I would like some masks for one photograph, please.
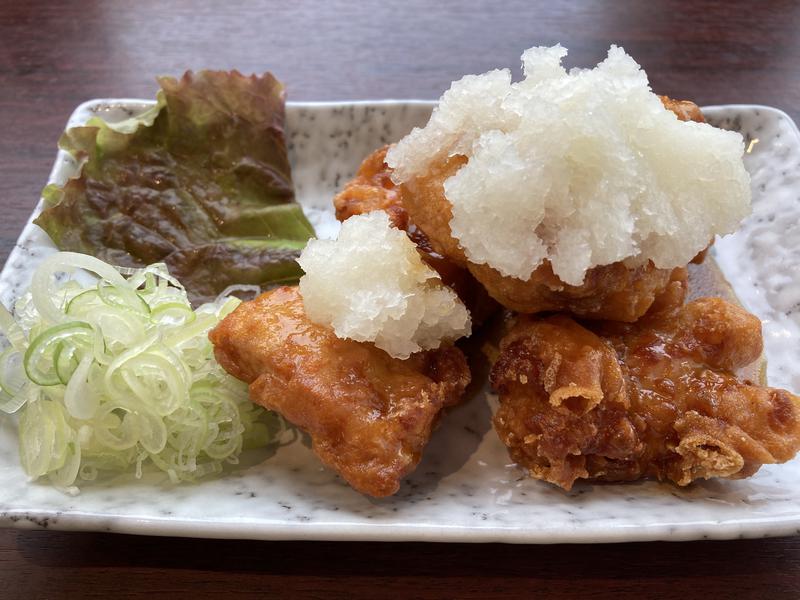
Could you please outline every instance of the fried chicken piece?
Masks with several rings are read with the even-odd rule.
[[[682,282],[672,281],[667,299],[660,297],[658,308],[635,324],[603,322],[584,326],[563,314],[541,319],[523,315],[501,343],[501,353],[491,372],[492,385],[500,395],[500,405],[493,422],[512,459],[534,476],[569,490],[577,479],[628,481],[650,476],[684,486],[699,478],[743,478],[753,475],[761,465],[789,461],[800,449],[800,399],[787,391],[765,387],[737,378],[735,372],[760,357],[762,346],[760,321],[741,308],[718,298],[700,298],[680,307]]]
[[[391,179],[392,170],[385,162],[386,151],[391,147],[387,145],[375,151],[363,160],[356,175],[334,199],[335,217],[341,222],[352,216],[382,210],[387,213],[393,226],[406,231],[410,238],[415,242],[422,257],[428,265],[438,272],[443,282],[454,290],[470,311],[473,322],[480,325],[499,308],[479,282],[462,266],[458,265],[435,250],[427,236],[410,221],[397,189]]]
[[[329,329],[311,322],[305,315],[301,295],[296,287],[281,287],[263,294],[253,301],[243,303],[210,333],[218,362],[232,375],[248,383],[252,401],[278,413],[311,435],[314,451],[323,463],[334,469],[356,490],[375,497],[389,496],[399,489],[401,479],[415,468],[442,410],[459,402],[471,377],[464,355],[452,345],[416,354],[406,360],[395,359],[371,344],[340,339]]]
[[[402,204],[397,190],[391,179],[391,170],[385,162],[385,156],[390,146],[387,145],[375,151],[364,159],[355,177],[347,183],[341,192],[334,197],[334,207],[337,220],[344,221],[352,216],[368,213],[377,210],[382,210],[387,213],[393,226],[406,231],[408,227],[408,215]]]
[[[470,264],[469,269],[495,299],[509,309],[524,313],[533,313],[547,311],[567,311],[584,318],[617,320],[627,322],[633,322],[645,313],[673,276],[670,269],[657,269],[651,261],[642,266],[630,268],[619,262],[595,267],[587,271],[584,281],[580,286],[565,285],[552,271],[549,261],[545,261],[532,275],[527,282],[511,277],[504,276],[488,265]]]
[[[430,166],[426,174],[403,184],[397,190],[409,217],[427,236],[433,249],[457,265],[467,268],[495,300],[507,308],[521,313],[535,313],[545,311],[567,311],[584,318],[605,319],[633,322],[645,313],[658,294],[670,281],[671,269],[657,269],[651,262],[631,269],[621,262],[593,267],[589,270],[582,285],[574,286],[565,284],[553,272],[549,261],[545,260],[526,281],[504,275],[488,265],[471,263],[456,239],[452,236],[449,223],[452,219],[451,206],[444,194],[444,182],[455,174],[468,160],[464,155],[454,155]],[[696,105],[688,101],[677,101],[661,96],[662,102],[682,120],[703,120],[702,114]]]

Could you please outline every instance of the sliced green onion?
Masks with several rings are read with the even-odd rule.
[[[128,286],[116,286],[104,284],[98,284],[98,294],[100,298],[104,303],[113,308],[117,308],[145,315],[151,312],[149,304],[135,291],[132,293]]]
[[[35,307],[43,319],[52,323],[58,323],[65,320],[65,314],[62,309],[64,295],[51,289],[52,281],[55,275],[60,272],[71,273],[76,269],[84,269],[95,273],[104,280],[112,284],[124,287],[126,283],[122,275],[110,265],[96,258],[86,255],[69,252],[58,252],[46,258],[36,270],[32,278],[31,291]]]
[[[23,364],[23,355],[12,346],[5,349],[0,355],[0,389],[6,394],[12,396],[20,394],[28,384],[28,380],[24,371]]]
[[[136,421],[136,426],[139,433],[139,442],[144,450],[151,454],[157,454],[163,451],[166,445],[168,434],[166,426],[162,418],[158,415],[145,409],[141,409],[131,417]]]
[[[97,289],[88,289],[78,294],[68,301],[65,307],[65,313],[72,316],[81,317],[88,313],[97,306],[99,295]]]
[[[196,315],[189,305],[179,302],[165,302],[155,306],[152,310],[152,318],[160,323],[176,325],[185,325],[190,323],[195,320]]]
[[[3,391],[0,391],[0,411],[9,414],[13,414],[25,405],[27,401],[26,395],[22,394],[10,395]]]
[[[93,330],[89,324],[81,322],[68,322],[48,328],[37,336],[26,350],[23,362],[25,370],[29,379],[38,385],[49,386],[64,383],[56,370],[55,362],[58,354],[66,350],[68,353],[77,352],[79,347],[91,348],[93,340]]]
[[[79,419],[90,419],[96,412],[100,402],[100,398],[97,394],[93,394],[89,388],[87,379],[93,363],[93,357],[90,355],[86,355],[72,372],[71,376],[66,385],[64,400],[65,407],[72,416]]]
[[[135,419],[130,417],[131,413],[128,409],[110,404],[105,404],[100,409],[94,423],[94,434],[97,441],[108,451],[120,451],[136,447],[139,436]]]
[[[65,437],[63,430],[64,424],[61,419],[57,418],[57,408],[54,402],[42,399],[28,403],[20,419],[19,430],[19,443],[20,457],[23,467],[30,477],[35,478],[45,474],[53,468],[52,463],[58,463],[58,446],[56,439],[61,439]],[[61,464],[56,464],[55,468],[59,468]]]
[[[75,439],[71,439],[67,444],[63,465],[59,468],[51,470],[47,475],[55,487],[69,494],[73,495],[78,493],[78,489],[72,485],[77,478],[81,465],[81,446]]]
[[[22,466],[31,478],[45,477],[64,493],[77,493],[76,481],[90,482],[107,473],[131,470],[138,478],[149,463],[162,470],[173,482],[190,481],[222,472],[224,463],[235,464],[242,449],[279,442],[286,425],[280,417],[249,402],[246,384],[231,377],[216,363],[207,332],[240,304],[240,299],[224,296],[195,310],[190,305],[185,291],[161,263],[141,269],[116,269],[94,258],[72,253],[57,253],[47,258],[34,274],[31,290],[14,304],[14,317],[0,306],[0,329],[13,344],[0,352],[0,411],[11,412],[22,408],[19,423],[19,449]],[[96,273],[97,280],[56,280],[57,273],[71,273],[79,269]]]

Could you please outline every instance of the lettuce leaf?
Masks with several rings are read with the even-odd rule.
[[[302,273],[295,260],[308,238],[315,233],[295,201],[284,134],[284,87],[270,74],[246,77],[237,72],[202,71],[195,74],[188,72],[179,80],[162,76],[156,105],[141,116],[111,125],[95,117],[82,127],[71,128],[62,135],[58,145],[79,160],[82,172],[63,186],[49,185],[42,191],[46,208],[34,222],[44,229],[60,249],[87,253],[113,264],[135,267],[165,261],[185,285],[194,303],[210,300],[231,283],[269,285],[297,279]]]

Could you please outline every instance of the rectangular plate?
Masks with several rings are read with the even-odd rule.
[[[85,484],[80,495],[71,498],[42,483],[28,482],[18,463],[15,419],[0,419],[0,525],[221,538],[558,543],[753,537],[800,533],[800,458],[783,465],[765,466],[751,480],[699,482],[683,489],[650,481],[618,485],[577,484],[570,493],[527,478],[512,463],[491,427],[492,397],[484,389],[447,415],[433,437],[417,470],[406,480],[397,496],[377,501],[356,493],[320,463],[300,440],[271,455],[251,453],[238,468],[217,479],[197,484],[171,485],[161,473],[147,473],[141,481],[128,474],[102,483]],[[773,108],[737,105],[706,108],[705,113],[713,124],[742,132],[749,150],[744,159],[752,176],[754,212],[739,232],[716,243],[717,260],[745,305],[763,319],[771,385],[800,390],[800,188],[800,133],[787,115]],[[332,214],[331,198],[370,151],[425,123],[434,103],[411,101],[288,104],[287,112],[290,152],[298,197],[321,236],[332,236],[338,227]],[[44,232],[28,222],[0,277],[0,300],[7,306],[27,287],[33,267],[54,248]],[[95,100],[79,106],[68,123],[76,126],[95,114],[113,122],[139,112],[151,104],[140,100]],[[50,179],[61,182],[76,171],[72,159],[60,151]]]

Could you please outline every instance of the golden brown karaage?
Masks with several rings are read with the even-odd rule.
[[[479,324],[483,322],[497,310],[498,306],[465,267],[455,263],[434,250],[428,237],[409,220],[408,214],[403,206],[397,189],[391,179],[391,169],[384,161],[389,146],[384,146],[371,154],[363,161],[356,175],[334,198],[334,206],[337,219],[343,221],[354,215],[364,214],[377,210],[381,210],[387,213],[393,226],[406,231],[411,240],[415,242],[422,257],[428,265],[437,271],[443,282],[454,290],[470,311],[473,322]]]
[[[395,494],[402,478],[415,468],[442,410],[459,402],[470,379],[469,369],[462,351],[452,346],[415,354],[407,360],[395,359],[373,345],[337,338],[333,331],[310,322],[304,312],[302,299],[296,287],[282,287],[263,294],[253,301],[243,303],[210,333],[218,362],[232,375],[250,384],[250,399],[268,409],[277,411],[289,421],[311,434],[314,451],[324,463],[335,470],[356,490],[377,497]]]
[[[468,161],[464,155],[454,155],[432,165],[424,176],[417,177],[392,190],[393,195],[398,192],[409,219],[425,233],[435,251],[454,263],[469,270],[495,300],[509,309],[524,313],[535,313],[545,311],[566,311],[585,318],[614,320],[632,322],[644,314],[660,292],[670,281],[671,269],[656,269],[651,261],[641,266],[630,268],[621,262],[594,267],[588,271],[582,286],[565,285],[553,272],[549,261],[545,260],[527,281],[503,275],[489,265],[470,262],[458,242],[451,234],[450,225],[452,218],[451,206],[444,194],[444,182],[455,174]],[[682,120],[703,121],[702,113],[694,103],[687,101],[678,101],[662,96],[662,103]]]
[[[789,461],[800,449],[800,399],[787,391],[764,387],[736,376],[736,371],[758,359],[762,350],[761,321],[738,306],[718,298],[701,298],[681,306],[686,283],[679,279],[671,282],[652,310],[636,324],[597,322],[582,325],[564,314],[542,319],[522,315],[501,343],[500,356],[492,369],[491,380],[501,399],[494,426],[515,461],[536,478],[570,489],[576,480],[629,481],[649,476],[684,486],[697,479],[714,477],[743,478],[753,474],[764,464]]]
[[[364,214],[377,210],[382,210],[387,213],[393,226],[399,229],[406,230],[408,226],[408,215],[401,202],[395,185],[391,179],[391,169],[385,164],[385,156],[390,146],[387,145],[375,151],[364,159],[353,179],[346,183],[343,189],[334,198],[335,217],[340,221],[344,221],[350,217],[356,215]]]

